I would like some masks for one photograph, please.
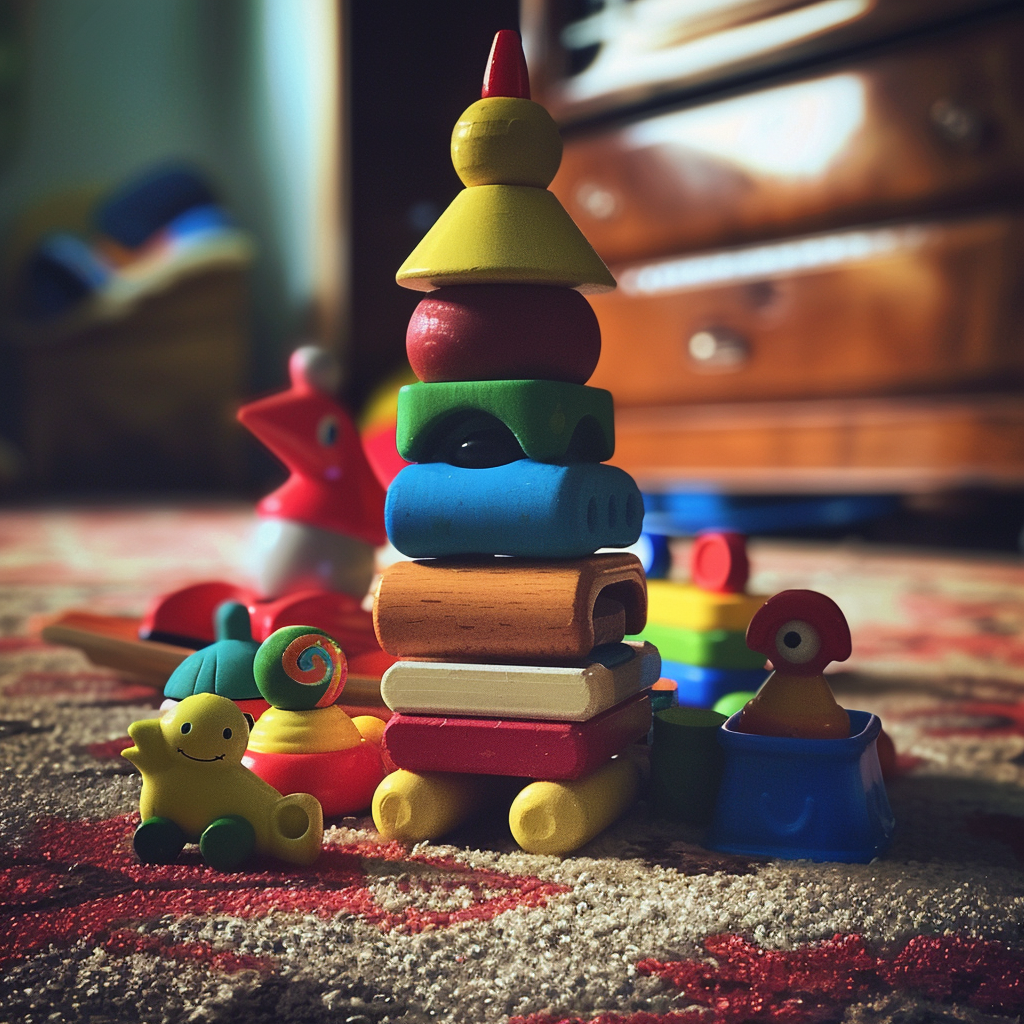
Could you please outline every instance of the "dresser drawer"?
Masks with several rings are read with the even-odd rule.
[[[792,65],[964,17],[985,15],[986,10],[1011,7],[1009,0],[717,0],[713,3],[690,0],[634,0],[614,3],[591,0],[521,0],[521,23],[535,95],[561,123],[571,122],[670,96],[682,96],[756,73],[767,74]]]
[[[916,213],[1009,199],[1024,192],[1024,18],[1017,15],[857,62],[835,65],[825,73],[705,105],[651,117],[593,135],[570,137],[553,189],[606,262],[610,262]]]
[[[617,418],[617,448],[614,463],[630,473],[644,490],[657,491],[695,485],[742,493],[905,492],[980,486],[1024,487],[1024,392],[987,395],[732,404],[627,410]]]
[[[951,221],[891,224],[611,268],[620,283],[616,292],[590,298],[602,329],[602,354],[591,384],[613,390],[618,408],[673,403],[915,393],[1015,385],[1024,378],[1024,214]]]

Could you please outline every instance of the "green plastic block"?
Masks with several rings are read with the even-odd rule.
[[[655,811],[660,816],[692,824],[708,824],[712,818],[724,768],[724,753],[718,741],[719,729],[727,717],[712,710],[684,707],[673,707],[655,713],[653,721],[653,742],[650,755],[652,792]]]
[[[459,447],[488,430],[488,423],[500,431],[503,424],[523,453],[507,452],[491,465],[503,464],[524,457],[541,462],[564,464],[572,462],[605,462],[614,453],[614,416],[612,394],[607,390],[569,383],[543,380],[505,380],[419,383],[403,387],[398,395],[397,446],[402,458],[412,462],[447,462],[457,465]]]
[[[642,633],[632,639],[646,640],[655,645],[665,660],[701,666],[728,669],[751,669],[764,667],[765,655],[750,650],[745,644],[745,632],[722,630],[698,631],[663,625],[648,622]]]

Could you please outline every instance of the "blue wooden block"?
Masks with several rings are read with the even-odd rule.
[[[768,669],[727,669],[695,665],[662,659],[662,676],[676,680],[678,687],[678,702],[682,705],[711,708],[722,696],[739,691],[756,691],[770,674]]]
[[[442,463],[415,464],[402,469],[386,493],[385,524],[390,541],[400,552],[415,559],[467,554],[500,554],[524,557],[575,558],[591,554],[603,547],[626,547],[636,542],[642,529],[643,509],[641,494],[630,476],[621,470],[604,464],[584,463],[563,466],[520,460],[502,466],[469,470]]]

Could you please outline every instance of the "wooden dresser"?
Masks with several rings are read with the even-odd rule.
[[[966,486],[1024,486],[1024,5],[967,0],[691,0],[593,4],[527,1],[522,18],[535,94],[563,126],[565,157],[552,188],[619,279],[616,293],[591,299],[602,326],[603,354],[592,384],[610,388],[616,396],[617,462],[654,492],[702,482],[729,491],[914,491]]]

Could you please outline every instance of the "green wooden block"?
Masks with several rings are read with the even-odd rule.
[[[596,387],[546,380],[502,380],[417,383],[400,389],[397,423],[397,448],[403,458],[412,462],[445,462],[470,468],[483,468],[526,458],[545,463],[604,462],[614,453],[614,413],[611,392]]]
[[[722,630],[699,631],[657,624],[649,622],[641,634],[634,638],[648,641],[655,645],[664,659],[694,665],[727,669],[751,669],[763,667],[766,660],[764,655],[750,650],[745,644],[745,632]]]

